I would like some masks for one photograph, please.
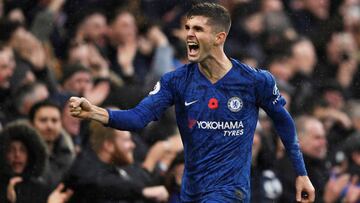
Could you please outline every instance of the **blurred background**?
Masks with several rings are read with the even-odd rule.
[[[186,11],[195,3],[206,1],[194,0],[0,0],[0,198],[0,202],[178,202],[183,167],[182,146],[177,129],[173,109],[169,109],[158,122],[150,123],[143,131],[133,132],[129,141],[128,132],[105,129],[92,123],[72,118],[69,114],[67,102],[71,96],[83,96],[94,104],[109,108],[129,109],[135,106],[151,90],[162,75],[187,63],[184,25]],[[360,202],[360,49],[360,0],[213,0],[229,9],[232,19],[232,26],[225,45],[225,54],[251,66],[270,71],[275,77],[280,91],[287,101],[286,107],[295,119],[300,144],[310,178],[316,189],[316,202]],[[261,110],[253,147],[252,180],[252,203],[272,202],[295,202],[295,177],[290,162],[269,118]],[[122,147],[116,142],[117,138],[125,140]]]

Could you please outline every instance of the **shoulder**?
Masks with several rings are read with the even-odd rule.
[[[177,68],[174,70],[167,73],[163,75],[163,79],[170,79],[183,78],[190,74],[194,72],[196,65],[197,64],[191,63],[190,64],[186,64]]]
[[[273,80],[273,77],[270,72],[261,68],[258,68],[252,67],[239,61],[235,59],[231,59],[237,70],[241,72],[241,75],[245,77],[250,78],[256,82],[257,84],[262,83],[269,80]]]
[[[193,63],[189,63],[191,64],[186,64],[180,67],[179,67],[175,70],[167,73],[162,76],[161,81],[161,85],[166,85],[170,87],[172,87],[176,89],[180,87],[187,81],[192,79],[197,66]]]

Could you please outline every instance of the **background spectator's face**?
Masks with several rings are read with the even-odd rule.
[[[12,170],[15,174],[22,174],[24,171],[27,165],[28,159],[28,152],[26,146],[20,141],[11,141],[7,152],[6,155],[6,159]]]
[[[83,31],[85,35],[85,37],[91,41],[96,42],[102,42],[106,33],[107,27],[106,19],[105,16],[99,13],[95,13],[87,18],[84,23],[83,26]]]
[[[310,157],[320,159],[324,159],[326,155],[327,151],[327,144],[324,126],[323,125],[320,121],[306,121],[308,122],[304,125],[306,129],[304,134],[300,135],[299,136],[300,145],[303,153],[309,156]]]
[[[293,76],[294,72],[292,67],[288,59],[280,59],[276,61],[275,61],[270,64],[269,63],[269,68],[270,72],[274,75],[276,79],[285,81],[289,81]]]
[[[26,20],[25,16],[22,10],[18,8],[14,8],[16,9],[11,10],[8,15],[8,17],[11,21],[15,21],[19,22],[23,24],[25,24]]]
[[[305,74],[311,74],[313,71],[317,61],[317,59],[314,46],[313,45],[310,41],[301,41],[293,46],[292,50],[293,56],[294,65],[297,71],[301,72]]]
[[[345,105],[345,99],[341,92],[337,90],[328,90],[324,92],[323,95],[324,100],[329,104],[329,106],[339,110],[342,110]]]
[[[123,131],[115,130],[113,143],[114,143],[113,160],[114,164],[125,165],[133,163],[134,159],[133,157],[133,153],[135,146],[134,142],[132,141],[130,132],[126,131]]]
[[[137,32],[137,28],[136,21],[133,15],[127,12],[120,14],[112,24],[110,30],[111,28],[111,37],[110,35],[112,41],[118,44],[122,44],[128,42],[133,42],[136,38]]]
[[[357,49],[357,45],[352,35],[348,33],[337,33],[332,35],[331,39],[328,43],[326,49],[327,47],[327,56],[332,63],[337,64],[346,61],[355,57]]]
[[[28,115],[28,114],[30,110],[33,105],[48,98],[49,96],[49,92],[47,88],[44,84],[39,84],[34,88],[35,89],[31,92],[26,96],[25,96],[24,100],[18,108],[20,113],[25,114],[23,115]]]
[[[76,94],[80,96],[84,95],[85,92],[89,91],[92,87],[92,80],[91,73],[84,71],[81,71],[74,73],[70,78],[65,81],[63,86],[66,91],[69,91]]]
[[[38,131],[39,133],[46,142],[51,143],[55,141],[55,140],[59,138],[62,126],[61,121],[61,116],[60,112],[57,108],[49,106],[45,106],[41,108],[35,113],[33,124],[34,126]]]
[[[283,5],[282,1],[278,0],[262,0],[262,10],[265,12],[273,12],[282,11],[283,9]]]
[[[71,48],[69,51],[69,56],[68,63],[72,64],[79,63],[86,67],[88,67],[90,66],[89,59],[89,45],[87,44],[80,44],[76,46]]]
[[[62,117],[62,123],[65,130],[72,136],[74,136],[79,135],[80,131],[80,119],[78,119],[70,115],[70,108],[68,104],[67,103],[64,107]]]
[[[13,74],[15,67],[15,62],[13,53],[12,49],[8,48],[4,48],[4,49],[0,51],[0,87],[2,88],[6,88],[10,86],[9,80]]]
[[[263,15],[259,12],[257,13],[255,13],[247,17],[244,22],[244,26],[246,30],[248,33],[256,36],[262,33],[264,25],[263,27],[264,22]]]
[[[358,166],[360,166],[360,151],[356,151],[352,153],[351,157],[354,163]]]
[[[327,19],[329,16],[329,12],[330,4],[329,0],[303,0],[306,11],[307,10],[320,19]]]

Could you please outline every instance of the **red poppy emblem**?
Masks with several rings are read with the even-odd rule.
[[[213,110],[218,108],[218,100],[215,98],[211,98],[208,103],[208,107]]]

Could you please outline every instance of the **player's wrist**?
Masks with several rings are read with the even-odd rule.
[[[93,120],[97,121],[105,125],[108,124],[109,120],[109,114],[107,110],[103,108],[93,105],[90,106],[89,117],[92,121]]]

